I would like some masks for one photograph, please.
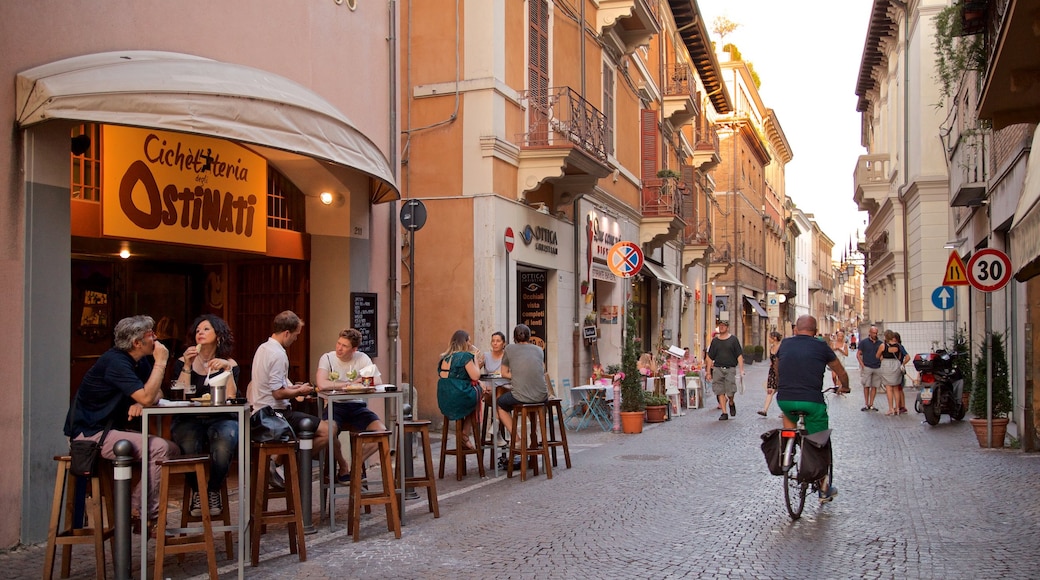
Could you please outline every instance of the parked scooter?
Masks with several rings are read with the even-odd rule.
[[[943,350],[932,353],[922,353],[916,354],[913,361],[915,369],[920,373],[920,389],[915,407],[925,415],[925,420],[931,425],[938,424],[942,414],[948,414],[953,421],[961,421],[967,412],[962,400],[964,380],[963,374],[953,364],[952,355]]]

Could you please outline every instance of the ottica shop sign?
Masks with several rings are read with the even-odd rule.
[[[262,253],[266,251],[267,185],[267,167],[265,159],[232,142],[178,133],[105,125],[102,138],[103,186],[102,194],[103,236],[150,240]]]

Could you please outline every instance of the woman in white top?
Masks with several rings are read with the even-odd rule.
[[[506,345],[505,335],[501,332],[496,331],[491,338],[491,350],[483,354],[483,374],[494,374],[499,373]]]
[[[838,329],[832,337],[831,343],[830,345],[836,356],[840,362],[844,363],[849,351],[848,345],[846,344],[844,331]],[[840,387],[837,376],[832,370],[831,374],[833,384]]]

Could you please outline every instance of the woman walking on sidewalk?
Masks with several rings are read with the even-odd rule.
[[[771,331],[769,334],[769,357],[770,365],[767,376],[765,405],[762,410],[757,413],[762,416],[768,416],[768,411],[773,399],[778,384],[777,367],[777,357],[776,353],[783,337],[778,331]]]

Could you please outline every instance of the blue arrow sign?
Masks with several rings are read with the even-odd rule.
[[[934,306],[941,310],[948,310],[954,307],[956,300],[956,293],[954,287],[950,286],[940,286],[935,289],[931,296],[931,300]]]

